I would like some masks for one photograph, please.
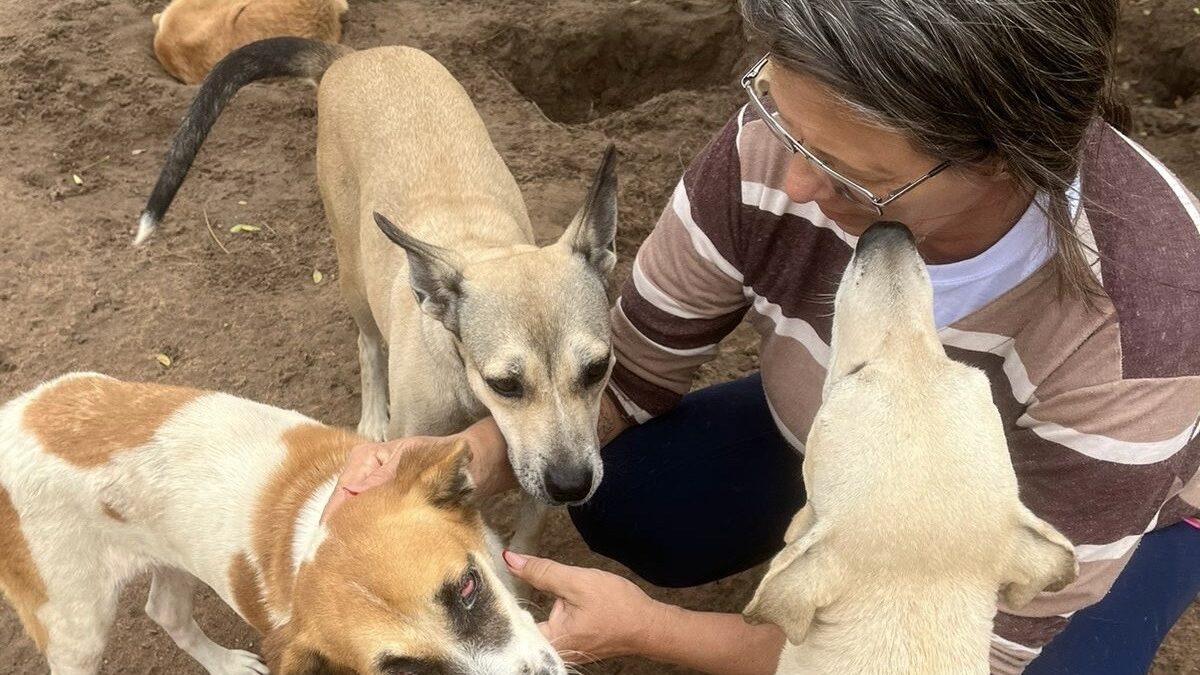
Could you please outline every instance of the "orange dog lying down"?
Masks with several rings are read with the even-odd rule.
[[[274,36],[297,36],[333,43],[339,42],[341,35],[341,23],[348,8],[348,0],[173,0],[164,11],[151,17],[156,29],[153,46],[156,57],[168,73],[187,84],[193,84],[202,80],[212,66],[229,52],[248,43]]]

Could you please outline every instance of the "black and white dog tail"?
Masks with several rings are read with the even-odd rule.
[[[336,59],[352,51],[347,47],[296,37],[276,37],[250,43],[229,53],[213,67],[203,81],[170,145],[158,179],[140,217],[134,244],[141,245],[156,230],[185,178],[200,147],[226,105],[241,88],[255,81],[276,77],[303,77],[319,81],[326,70]]]

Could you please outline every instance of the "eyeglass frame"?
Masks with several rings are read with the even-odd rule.
[[[762,71],[769,61],[770,54],[766,54],[742,76],[741,83],[751,102],[770,130],[794,154],[798,153],[834,180],[836,184],[849,190],[866,200],[865,203],[856,199],[851,195],[846,195],[853,201],[865,207],[873,205],[878,215],[882,215],[883,208],[927,180],[937,175],[953,163],[947,159],[922,176],[890,192],[883,198],[877,197],[873,192],[835,170],[792,136],[782,125],[778,117],[778,112],[772,113],[766,107],[755,87]]]

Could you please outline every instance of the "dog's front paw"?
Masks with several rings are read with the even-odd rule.
[[[216,670],[211,671],[211,675],[269,675],[269,669],[257,654],[241,650],[227,650],[223,661]]]
[[[386,418],[382,420],[374,420],[364,417],[360,422],[357,428],[357,433],[361,436],[373,441],[380,442],[387,440],[387,430],[388,424]]]

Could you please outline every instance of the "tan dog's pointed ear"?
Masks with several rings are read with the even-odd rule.
[[[772,561],[754,596],[742,613],[749,623],[772,623],[782,628],[791,644],[798,644],[803,641],[817,611],[830,603],[837,594],[840,583],[836,570],[822,554],[820,541],[825,531],[812,521],[811,511],[807,505],[794,519],[788,533],[794,538]]]
[[[615,240],[617,225],[617,176],[616,169],[617,159],[615,146],[610,144],[607,148],[584,203],[558,241],[585,260],[607,284],[616,260]]]
[[[457,256],[451,251],[424,242],[403,231],[382,214],[374,212],[373,217],[377,226],[388,239],[405,250],[408,259],[410,282],[418,303],[423,312],[438,320],[456,336],[459,332],[458,307],[462,297],[464,279]]]
[[[1023,505],[1018,504],[1017,530],[1007,565],[1004,569],[1000,591],[1003,601],[1011,608],[1019,608],[1027,604],[1040,592],[1060,590],[1076,579],[1079,571],[1072,544],[1053,527],[1036,516]]]

